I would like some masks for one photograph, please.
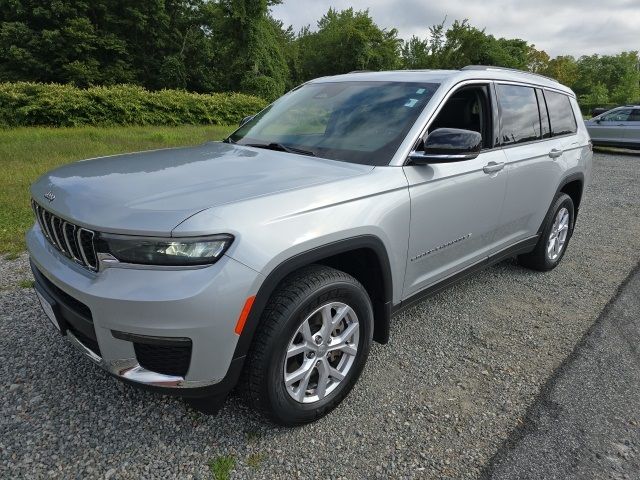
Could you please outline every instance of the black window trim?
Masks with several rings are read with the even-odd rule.
[[[551,126],[551,121],[546,100],[546,97],[542,88],[535,88],[538,103],[538,107],[539,111],[541,128],[541,139],[543,140],[548,139],[553,137],[553,134]],[[545,138],[542,126],[543,122],[543,110],[546,115],[546,122],[548,129],[548,134]]]

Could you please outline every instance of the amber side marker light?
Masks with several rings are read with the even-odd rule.
[[[239,335],[241,334],[245,325],[247,319],[252,307],[253,303],[255,299],[255,295],[250,297],[248,297],[241,312],[236,325],[235,329],[235,333]]]

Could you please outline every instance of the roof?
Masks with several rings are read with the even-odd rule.
[[[406,70],[384,71],[357,71],[346,74],[324,77],[312,80],[313,83],[318,83],[342,81],[383,81],[406,82],[417,82],[457,84],[461,81],[474,79],[519,82],[559,90],[571,95],[576,96],[570,89],[553,79],[536,74],[507,68],[484,66],[469,66],[459,70]]]

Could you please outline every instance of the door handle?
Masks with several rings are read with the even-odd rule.
[[[560,157],[563,153],[563,151],[558,149],[553,148],[548,154],[548,156],[555,159],[556,158]]]
[[[495,173],[503,169],[506,163],[502,162],[498,163],[492,161],[487,164],[487,165],[483,167],[483,171],[488,174]]]

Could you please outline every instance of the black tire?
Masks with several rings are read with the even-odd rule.
[[[372,341],[373,329],[373,312],[370,299],[364,287],[353,277],[336,269],[319,265],[311,265],[293,273],[283,281],[266,306],[245,364],[241,388],[246,401],[254,408],[275,423],[287,426],[300,425],[315,421],[328,413],[346,397],[356,382],[366,362]],[[359,331],[357,353],[344,379],[340,381],[334,389],[323,398],[312,403],[301,403],[292,398],[285,385],[283,376],[288,346],[303,321],[314,311],[330,302],[341,302],[351,307],[357,316]]]
[[[556,197],[543,222],[543,226],[541,235],[535,248],[532,252],[518,256],[518,263],[528,268],[540,271],[549,271],[555,268],[561,261],[567,249],[573,231],[575,219],[574,209],[574,205],[571,197],[563,193],[559,193]],[[568,233],[564,244],[556,259],[551,259],[547,253],[547,243],[550,237],[554,222],[558,213],[562,208],[566,208],[569,213]]]

